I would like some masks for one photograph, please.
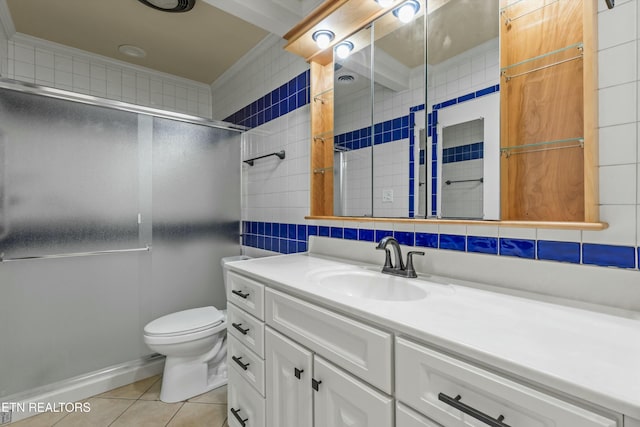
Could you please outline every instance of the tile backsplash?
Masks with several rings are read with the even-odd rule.
[[[243,241],[245,245],[281,253],[299,252],[307,247],[309,236],[318,235],[340,240],[356,240],[372,242],[384,235],[392,234],[406,245],[529,260],[543,269],[545,264],[537,261],[604,266],[638,270],[640,235],[640,190],[638,136],[640,117],[638,86],[638,47],[637,22],[640,18],[638,0],[617,1],[615,9],[609,10],[600,4],[599,11],[600,182],[601,220],[610,224],[605,231],[590,231],[512,227],[493,227],[481,225],[415,224],[342,221],[311,221],[303,219],[309,209],[309,129],[279,125],[272,133],[266,123],[253,129],[255,137],[247,146],[256,151],[263,144],[263,152],[268,152],[268,141],[279,140],[298,145],[298,152],[304,152],[291,174],[284,171],[287,160],[276,166],[245,170],[247,180],[243,197]],[[498,66],[490,52],[498,47],[491,41],[468,60],[469,64],[457,64],[455,74],[440,70],[427,79],[433,94],[427,105],[431,106],[498,83]],[[250,89],[244,77],[227,79],[224,89],[225,94],[238,90],[245,99],[244,103],[226,111],[225,117],[257,101],[306,69],[299,59],[282,51],[275,54],[271,48],[244,68],[261,69],[264,77],[252,77]],[[340,143],[353,152],[362,146],[362,126],[355,118],[352,128],[341,129]],[[306,106],[276,119],[282,122],[294,117],[296,124],[308,121]],[[296,74],[280,75],[283,70],[271,61],[293,63]],[[259,188],[282,189],[277,196],[279,203],[270,204],[274,193],[262,193]],[[630,28],[618,31],[621,22],[628,22]],[[287,231],[286,237],[282,235],[283,223]],[[215,103],[217,92],[214,86],[213,97]],[[295,227],[295,237],[288,232]],[[297,187],[305,187],[301,194]],[[470,70],[467,76],[461,70]]]

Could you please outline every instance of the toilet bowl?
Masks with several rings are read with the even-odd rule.
[[[227,384],[226,343],[226,310],[219,310],[212,306],[208,306],[176,312],[159,318],[147,324],[144,329],[144,341],[151,350],[166,356],[160,396],[161,401],[171,403],[185,400]],[[221,262],[223,266],[230,262],[249,258],[245,256],[225,257]]]

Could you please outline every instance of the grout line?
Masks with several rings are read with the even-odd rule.
[[[165,425],[165,427],[171,423],[171,422],[176,416],[184,406],[186,402],[187,401],[183,401],[179,408],[176,411],[173,415],[167,422]]]
[[[113,421],[108,424],[108,426],[110,426],[112,425],[126,412],[135,404],[136,400],[135,400],[131,402],[131,404],[126,407]]]

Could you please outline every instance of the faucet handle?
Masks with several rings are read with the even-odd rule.
[[[392,269],[393,267],[391,260],[391,257],[390,250],[386,248],[379,246],[377,246],[376,249],[381,250],[385,250],[385,263],[383,269]]]
[[[413,264],[413,255],[421,255],[421,256],[425,255],[425,252],[421,251],[409,251],[407,254],[407,264],[406,269],[408,278],[409,277],[417,277],[417,273],[415,271]]]

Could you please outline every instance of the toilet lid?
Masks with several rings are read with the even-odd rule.
[[[145,334],[150,335],[174,335],[190,333],[201,331],[212,327],[218,325],[224,321],[224,315],[219,310],[212,306],[209,306],[176,312],[159,318],[146,325],[144,329]]]

